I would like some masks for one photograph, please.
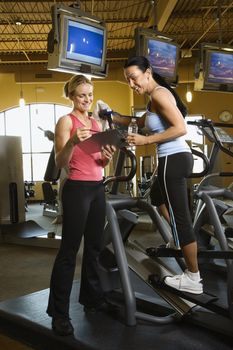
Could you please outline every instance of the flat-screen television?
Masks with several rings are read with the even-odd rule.
[[[219,50],[219,51],[213,50],[215,51],[209,50],[206,53],[206,65],[204,77],[204,85],[211,87],[233,92],[233,52]]]
[[[178,79],[177,78],[177,74],[179,54],[179,45],[173,41],[164,34],[153,30],[144,30],[140,28],[135,31],[136,55],[142,55],[147,57],[154,71],[162,76],[166,80],[170,83],[176,83]]]
[[[52,6],[53,27],[48,38],[48,51],[49,55],[48,60],[48,69],[51,69],[65,72],[76,73],[84,73],[96,76],[106,76],[106,55],[107,33],[105,24],[100,20],[75,8],[66,7],[66,6],[60,4]]]
[[[202,43],[200,47],[199,54],[199,59],[195,66],[195,79],[194,90],[199,91],[206,91],[233,92],[233,46],[226,45],[222,44],[210,43]]]

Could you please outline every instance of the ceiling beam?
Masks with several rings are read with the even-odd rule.
[[[154,1],[154,7],[152,11],[151,16],[147,23],[148,27],[156,27],[158,31],[162,31],[164,28],[170,16],[178,1],[179,0],[165,0],[161,1],[157,1],[159,2]]]
[[[37,0],[25,0],[21,1],[16,1],[18,4],[19,5],[23,3],[36,3],[39,1]],[[49,0],[40,0],[41,3],[51,3],[52,6],[55,2],[59,3],[59,1],[53,0],[47,1]],[[0,2],[4,2],[4,5],[12,5],[12,0],[2,0]],[[67,0],[63,0],[62,3],[68,3],[68,7],[70,2],[70,4],[73,4],[75,3],[75,0],[73,1]],[[82,3],[91,2],[94,0],[82,0]],[[129,2],[129,0],[119,0],[117,1],[124,2]],[[95,0],[95,2],[103,2],[103,0]],[[106,0],[109,2],[113,2],[117,0],[115,0]],[[134,0],[130,0],[132,1]]]

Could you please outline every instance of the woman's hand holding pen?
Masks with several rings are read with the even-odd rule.
[[[78,143],[83,141],[91,137],[92,135],[90,131],[90,128],[85,127],[83,128],[77,128],[75,134],[74,132],[73,138],[72,136],[73,142],[74,144],[78,144]]]

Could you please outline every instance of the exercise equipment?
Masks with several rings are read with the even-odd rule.
[[[45,216],[56,217],[59,213],[59,204],[57,198],[57,190],[53,189],[52,185],[56,185],[58,180],[59,180],[61,173],[61,169],[60,169],[56,166],[55,159],[55,150],[54,145],[53,145],[50,153],[45,172],[44,179],[45,182],[42,183],[43,201],[44,206],[43,209],[43,215]],[[45,130],[38,126],[39,129],[44,132],[44,136],[48,138],[48,140],[54,142],[54,134],[53,132],[49,130]]]
[[[135,325],[138,319],[146,320],[158,324],[170,323],[182,319],[188,320],[216,331],[232,336],[233,324],[233,291],[233,280],[232,261],[233,255],[226,243],[226,239],[219,227],[219,219],[213,204],[210,191],[207,195],[203,190],[203,199],[206,204],[206,208],[217,232],[220,248],[218,252],[212,251],[200,251],[199,256],[211,256],[211,258],[222,258],[226,263],[226,281],[221,280],[215,289],[213,285],[216,280],[216,275],[209,280],[206,274],[204,278],[204,293],[200,295],[195,295],[178,291],[167,286],[163,282],[164,276],[182,273],[185,268],[181,251],[165,247],[172,241],[171,231],[161,217],[156,208],[139,198],[119,198],[116,191],[107,201],[107,224],[105,230],[105,241],[106,247],[102,252],[100,258],[102,282],[110,302],[116,303],[123,298],[123,302],[125,310],[125,321],[127,325]],[[148,214],[154,223],[165,244],[161,247],[152,247],[146,248],[137,243],[130,240],[130,234],[137,223],[137,209],[142,210]],[[131,278],[132,273],[137,275],[142,283],[150,288],[150,296],[135,293]],[[195,155],[200,155],[205,162],[206,168],[201,174],[192,174],[196,177],[204,176],[209,170],[209,163],[204,155],[194,150]],[[221,288],[221,293],[217,293],[217,288]]]
[[[25,203],[24,182],[23,177],[22,154],[22,149],[21,138],[17,136],[0,136],[0,147],[1,151],[0,158],[1,165],[0,180],[0,190],[1,194],[0,199],[0,224],[9,224],[21,222],[25,221]]]
[[[43,182],[42,185],[42,190],[44,199],[43,200],[44,207],[43,208],[43,215],[46,216],[56,217],[57,216],[59,212],[59,208],[57,198],[57,190],[53,188],[50,182]]]
[[[46,231],[35,222],[31,220],[25,221],[25,184],[23,178],[22,149],[21,138],[17,136],[0,136],[0,147],[1,151],[0,160],[2,166],[0,174],[0,189],[1,193],[0,200],[0,232],[2,241],[6,243],[18,243],[21,238],[28,238],[46,235]]]
[[[200,131],[204,134],[213,145],[211,150],[209,159],[210,161],[210,168],[208,173],[195,188],[194,195],[195,201],[194,222],[195,232],[200,246],[204,246],[206,248],[211,245],[214,237],[213,226],[210,221],[212,221],[206,210],[206,203],[205,194],[207,193],[211,197],[219,218],[221,229],[226,237],[229,247],[233,249],[233,222],[232,218],[233,214],[233,194],[230,187],[228,188],[220,188],[211,184],[211,181],[220,178],[228,177],[233,178],[233,172],[215,172],[214,169],[216,160],[221,151],[222,152],[233,158],[233,153],[230,148],[233,146],[233,137],[226,133],[220,126],[227,128],[233,127],[233,124],[214,123],[210,120],[203,119],[189,123],[198,127]]]

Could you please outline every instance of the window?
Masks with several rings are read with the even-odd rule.
[[[5,129],[4,117],[4,113],[0,113],[0,135],[5,135],[5,130],[4,127]]]
[[[21,108],[19,107],[10,109],[4,112],[0,113],[0,135],[21,136],[22,141],[23,163],[23,169],[24,181],[43,181],[50,153],[54,144],[45,136],[44,131],[49,130],[54,132],[55,126],[58,119],[71,111],[71,107],[51,104],[31,104]]]
[[[197,126],[187,124],[187,130],[186,139],[190,146],[191,147],[196,149],[196,150],[206,154],[206,147],[204,143],[204,136],[199,130]],[[193,173],[197,173],[201,172],[204,168],[203,164],[203,160],[199,157],[194,156],[194,160]],[[203,119],[203,115],[190,115],[185,117],[186,122],[190,121],[194,121],[198,120]]]
[[[21,136],[22,145],[22,149],[23,153],[28,152],[30,152],[30,127],[29,110],[29,106],[25,106],[24,108],[16,107],[18,108],[11,109],[5,112],[5,125],[6,135],[9,136]]]
[[[186,140],[189,140],[196,144],[203,145],[204,143],[204,137],[202,133],[198,132],[198,127],[194,125],[191,125],[187,124],[187,129]],[[190,121],[194,121],[198,120],[203,119],[203,116],[201,115],[188,115],[190,116],[186,116],[185,119],[186,122]]]

